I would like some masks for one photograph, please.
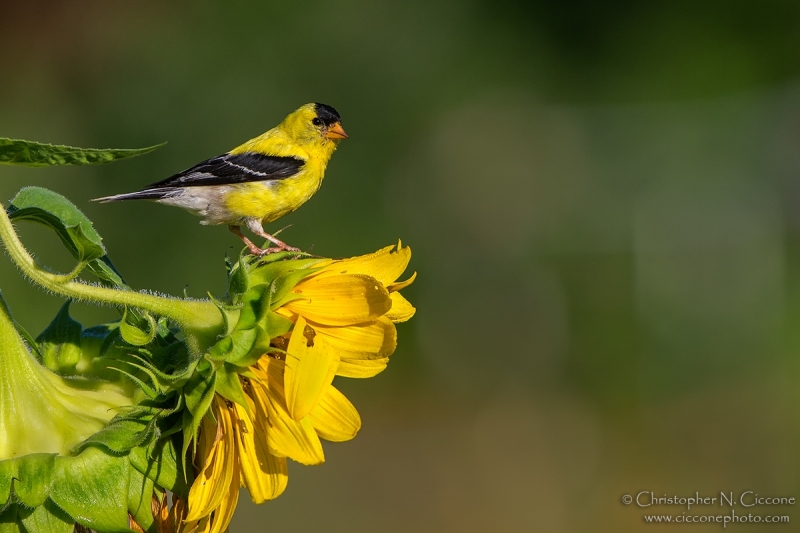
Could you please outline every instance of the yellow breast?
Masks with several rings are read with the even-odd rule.
[[[225,200],[226,207],[234,218],[255,218],[267,223],[275,220],[295,210],[312,197],[320,187],[324,176],[325,166],[311,157],[297,175],[282,179],[263,182],[249,182],[234,186],[232,191],[227,194]]]
[[[231,151],[233,153],[253,152],[270,155],[299,158],[305,161],[301,171],[296,175],[286,178],[261,182],[251,182],[234,185],[225,197],[225,206],[233,219],[255,218],[267,223],[293,211],[307,201],[320,188],[328,161],[336,148],[336,142],[315,135],[309,140],[303,143],[290,136],[279,126]]]

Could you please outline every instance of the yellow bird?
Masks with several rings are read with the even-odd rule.
[[[283,250],[299,251],[264,231],[263,224],[273,221],[295,210],[309,199],[320,188],[327,164],[341,139],[348,137],[341,125],[340,115],[332,106],[313,102],[303,106],[289,115],[276,127],[220,156],[209,159],[164,180],[147,186],[141,191],[95,199],[103,203],[139,199],[153,200],[159,203],[183,208],[203,218],[200,224],[209,225],[227,224],[230,231],[239,237],[255,256]],[[276,246],[264,249],[259,248],[240,231],[243,225]]]

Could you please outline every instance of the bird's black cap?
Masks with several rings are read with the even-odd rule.
[[[319,103],[315,103],[314,105],[318,117],[328,126],[329,126],[335,123],[340,122],[340,116],[338,112],[332,107],[325,104]]]

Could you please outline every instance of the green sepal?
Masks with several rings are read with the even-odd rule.
[[[216,392],[228,400],[236,403],[244,407],[248,414],[252,416],[236,367],[228,363],[225,363],[216,370]]]
[[[270,339],[281,336],[292,330],[294,323],[287,318],[272,311],[268,311],[265,315],[260,324]]]
[[[249,270],[249,279],[251,287],[262,284],[268,284],[281,275],[292,270],[308,270],[310,274],[317,270],[312,270],[312,266],[324,260],[320,258],[292,259],[283,261],[275,260],[266,262],[264,257],[250,265]],[[275,254],[265,257],[271,260]]]
[[[185,458],[190,443],[195,443],[195,437],[203,417],[209,409],[214,396],[216,385],[216,372],[205,372],[196,371],[183,388],[183,394],[186,405],[186,409],[183,414],[183,439],[182,454],[184,471],[186,471]]]
[[[154,389],[138,376],[121,368],[113,366],[109,366],[110,369],[114,370],[123,375],[136,384],[136,385],[142,393],[152,400],[154,400],[160,396],[160,393]]]
[[[95,446],[100,447],[115,455],[121,455],[142,444],[155,434],[156,439],[158,431],[156,425],[157,418],[153,415],[149,418],[137,419],[129,416],[123,417],[112,419],[111,423],[76,446],[74,451],[78,453],[89,446]]]
[[[302,279],[318,270],[310,268],[321,259],[306,259],[281,261],[264,264],[257,263],[249,268],[249,289],[232,301],[242,304],[242,311],[236,329],[248,329],[261,319],[266,311],[275,307],[271,304],[276,301],[275,296],[276,290],[288,291]],[[238,264],[234,269],[240,268],[242,264]],[[282,280],[276,283],[278,279]]]
[[[196,372],[188,381],[183,390],[187,408],[193,417],[201,418],[209,408],[215,391],[215,376],[213,372],[208,373]],[[200,427],[198,422],[197,427]]]
[[[152,390],[158,394],[164,395],[173,390],[181,389],[191,377],[198,361],[189,362],[182,368],[176,370],[171,374],[163,373],[157,365],[141,355],[134,353],[130,353],[123,356],[115,358],[115,362],[126,364],[145,373],[152,383]],[[185,352],[185,346],[178,344],[164,348],[164,353],[176,355],[176,360],[180,358],[179,352]],[[150,353],[142,349],[143,354],[153,359],[162,359],[163,352],[157,349]]]
[[[266,313],[264,317],[256,327],[246,331],[256,331],[255,337],[251,343],[248,351],[243,351],[232,354],[227,357],[226,362],[239,367],[237,371],[241,374],[242,368],[245,368],[255,363],[265,354],[276,350],[270,345],[273,338],[283,335],[292,329],[294,324],[288,319],[271,311]]]
[[[263,355],[264,351],[263,347],[265,343],[268,348],[270,339],[261,325],[259,325],[254,328],[246,330],[238,330],[231,336],[235,339],[234,344],[234,349],[226,356],[226,362],[239,367],[245,367],[254,363]]]
[[[126,307],[119,325],[120,333],[123,339],[128,343],[134,346],[143,346],[150,343],[154,339],[157,332],[157,324],[154,318],[147,313],[139,313],[143,320],[134,320]]]
[[[17,512],[19,521],[20,521],[26,533],[72,533],[74,530],[74,520],[51,500],[47,499],[44,504],[32,509],[27,509],[20,507]]]
[[[152,511],[152,501],[154,489],[153,481],[134,468],[129,468],[128,496],[127,507],[130,514],[139,526],[146,531],[150,531],[153,527],[155,522]]]
[[[164,146],[166,143],[138,149],[89,149],[60,145],[56,145],[16,139],[0,138],[0,164],[19,165],[34,167],[39,167],[59,165],[79,165],[102,164],[146,154]]]
[[[192,458],[196,452],[196,439],[199,426],[195,426],[195,421],[199,422],[203,418],[195,419],[187,409],[182,412],[181,417],[182,442],[181,451],[181,469],[184,474],[184,479],[188,484],[188,473],[192,469],[187,467],[187,458],[189,447],[192,444]]]
[[[306,268],[286,272],[274,279],[270,286],[270,300],[269,309],[272,310],[276,309],[287,302],[291,299],[299,298],[301,296],[291,296],[289,293],[301,280],[310,275],[319,271],[320,269]]]
[[[7,211],[11,220],[29,220],[47,226],[54,230],[75,258],[81,263],[102,257],[106,253],[101,238],[94,228],[92,223],[75,205],[62,195],[41,187],[25,187],[18,192]]]
[[[232,297],[245,293],[248,289],[250,285],[249,276],[245,260],[245,251],[243,251],[236,266],[231,268],[228,283],[228,294]]]
[[[131,465],[144,475],[153,480],[156,485],[180,496],[188,496],[189,486],[193,480],[191,471],[187,472],[191,477],[185,477],[181,461],[178,460],[178,454],[173,437],[166,438],[152,441],[147,447],[137,447],[132,450],[129,456]]]
[[[42,364],[52,371],[63,374],[73,374],[82,356],[82,335],[83,329],[82,325],[71,317],[69,311],[72,300],[67,300],[62,306],[54,319],[35,340],[41,357]]]
[[[210,300],[216,305],[223,317],[225,327],[225,331],[224,335],[229,335],[235,328],[239,322],[242,308],[242,304],[234,305],[228,305],[216,299],[209,293],[208,295]]]
[[[236,325],[236,329],[249,329],[255,326],[268,309],[269,305],[269,286],[259,285],[251,288],[240,297],[242,307]]]
[[[252,351],[258,335],[258,327],[244,330],[236,330],[231,335],[220,340],[210,351],[208,357],[213,360],[218,361],[226,361],[236,365],[238,361],[245,359]]]
[[[229,335],[218,340],[209,350],[206,355],[207,358],[213,361],[224,361],[227,355],[233,348],[233,338]]]

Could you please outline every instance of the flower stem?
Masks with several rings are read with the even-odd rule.
[[[169,318],[178,324],[185,331],[197,333],[206,332],[213,337],[224,325],[222,315],[212,302],[205,300],[189,300],[97,286],[74,280],[70,277],[52,273],[38,266],[19,238],[4,208],[0,207],[0,239],[14,262],[31,281],[47,290],[65,297],[111,306],[129,306],[141,309]]]

